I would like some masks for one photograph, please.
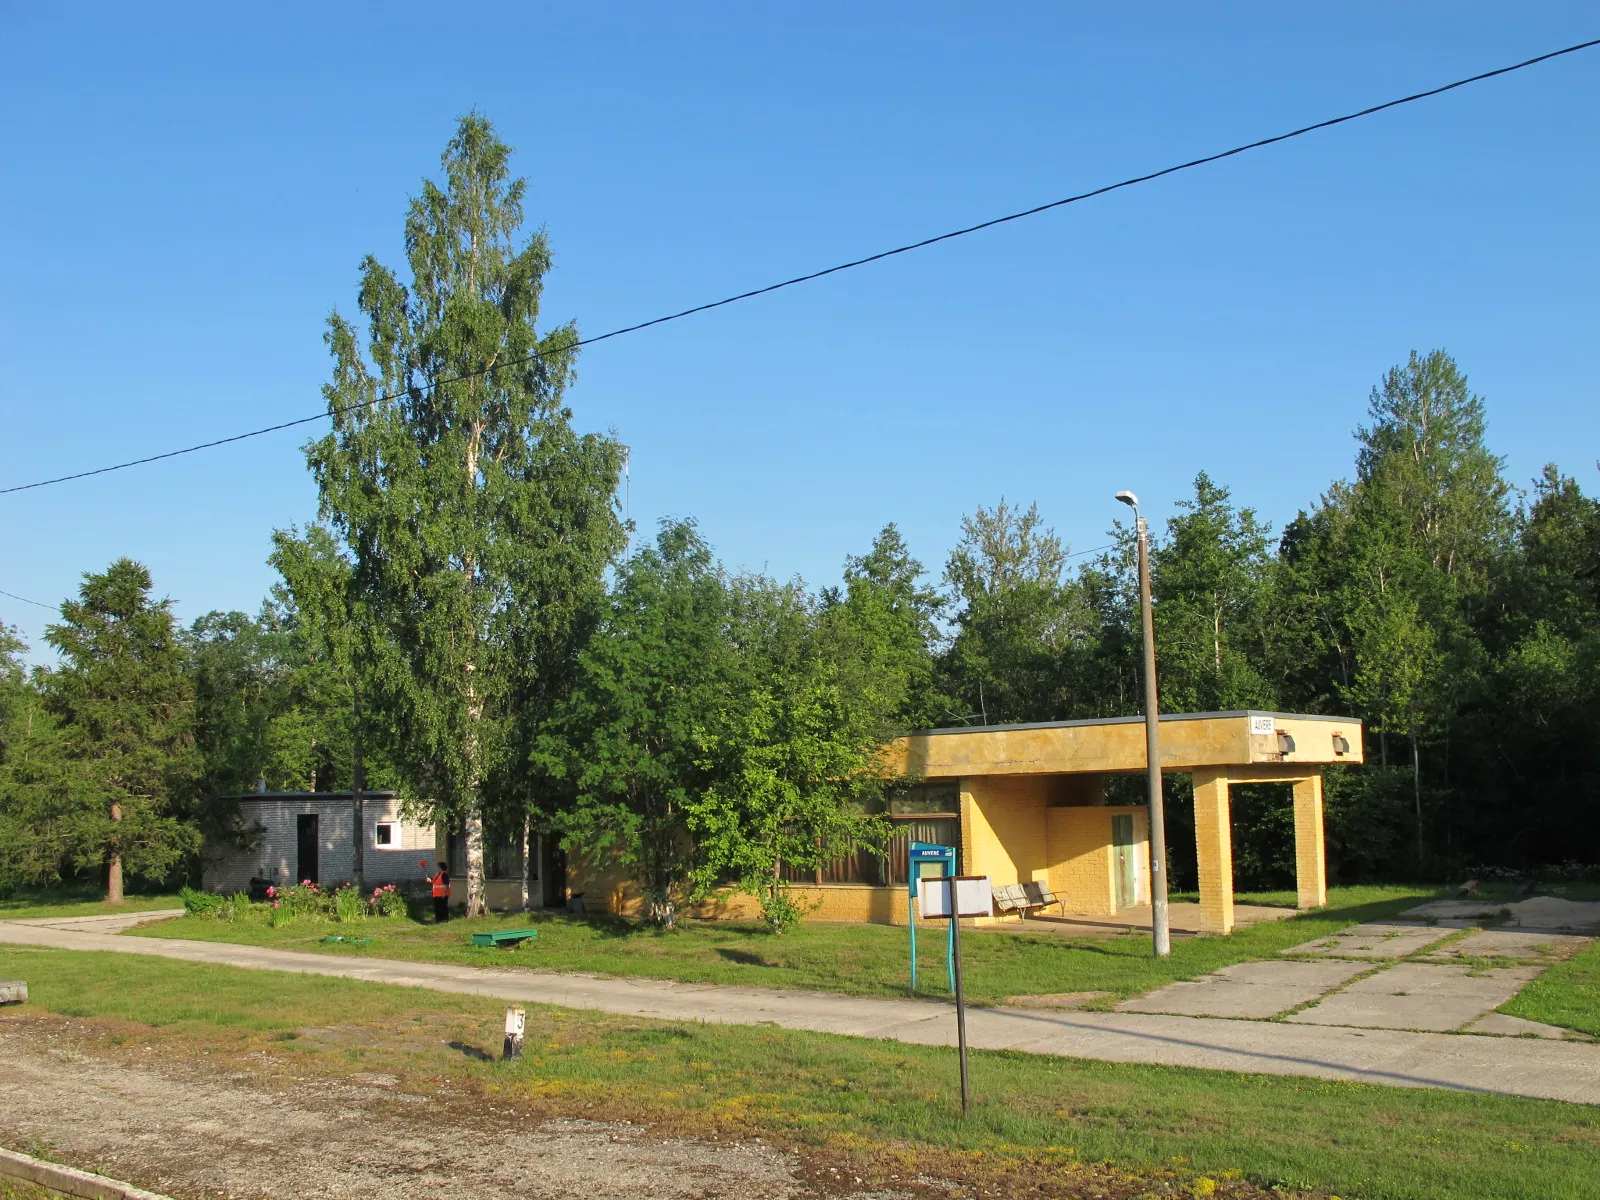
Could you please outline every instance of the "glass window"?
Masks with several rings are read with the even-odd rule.
[[[893,816],[933,814],[953,816],[959,814],[960,808],[959,786],[952,782],[912,787],[891,795],[889,802],[889,811]]]
[[[399,823],[391,822],[380,822],[375,825],[375,844],[377,848],[394,849],[399,848],[401,840]]]
[[[961,869],[959,815],[952,814],[936,816],[890,816],[891,833],[883,855],[863,846],[829,861],[818,870],[781,865],[784,879],[797,884],[852,884],[874,886],[903,885],[907,883],[910,842],[916,841],[955,847],[957,852],[957,874]]]
[[[492,830],[485,830],[485,878],[507,880],[520,880],[522,872],[521,832],[519,827],[513,832],[498,834]],[[530,881],[539,879],[539,851],[538,834],[530,832],[529,843],[529,865]]]

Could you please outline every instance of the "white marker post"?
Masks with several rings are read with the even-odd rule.
[[[525,1008],[520,1006],[508,1006],[505,1019],[505,1036],[502,1061],[521,1059],[526,1022]]]
[[[991,880],[986,876],[952,876],[940,878],[927,878],[918,880],[920,913],[926,918],[948,917],[951,922],[951,936],[954,953],[954,971],[962,1112],[970,1112],[970,1094],[965,1016],[963,972],[959,926],[960,917],[991,916],[993,904]]]

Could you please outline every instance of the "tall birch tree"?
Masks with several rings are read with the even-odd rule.
[[[370,642],[373,700],[393,737],[392,755],[422,796],[465,833],[468,914],[484,911],[484,816],[527,755],[516,700],[544,664],[568,661],[584,616],[603,594],[603,571],[624,541],[615,501],[623,450],[611,437],[577,434],[562,399],[573,377],[577,329],[570,323],[539,332],[542,286],[553,260],[542,230],[518,244],[527,182],[510,175],[510,151],[483,116],[463,117],[443,156],[443,182],[425,181],[404,222],[410,285],[369,255],[362,263],[359,308],[368,323],[364,348],[354,324],[335,312],[325,337],[334,357],[333,379],[324,389],[334,429],[306,449],[319,488],[322,515],[348,546],[354,606],[382,632]]]

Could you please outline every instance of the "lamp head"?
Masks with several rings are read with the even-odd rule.
[[[1115,493],[1115,499],[1137,510],[1139,502],[1135,493],[1125,490]]]

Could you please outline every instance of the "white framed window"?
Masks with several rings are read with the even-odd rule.
[[[385,821],[374,824],[374,848],[397,850],[401,848],[402,827],[400,822],[394,821]]]

